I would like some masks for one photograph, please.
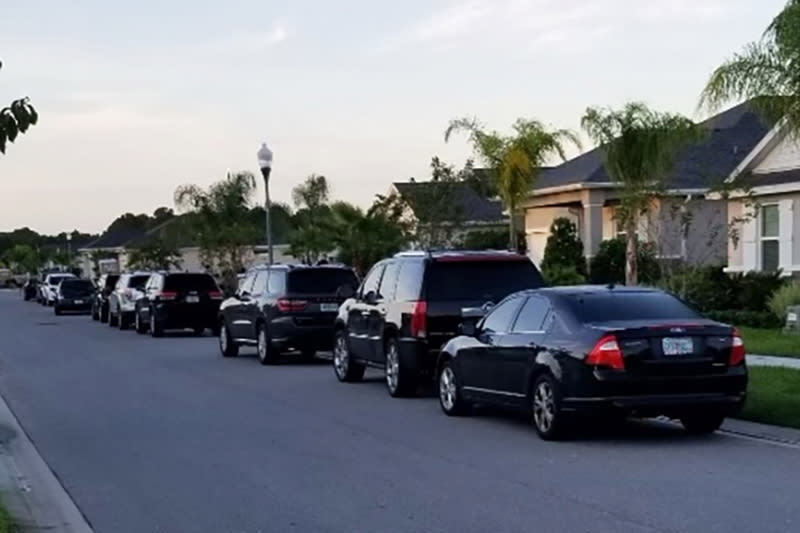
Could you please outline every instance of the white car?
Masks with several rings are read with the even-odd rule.
[[[53,306],[57,298],[58,290],[58,285],[65,279],[76,279],[75,275],[68,273],[55,273],[47,275],[41,287],[43,304],[49,306]]]
[[[144,295],[144,288],[151,275],[151,272],[132,272],[121,275],[113,291],[109,294],[108,301],[108,322],[110,327],[119,327],[119,329],[126,329],[132,324],[135,314],[135,307],[136,301]]]

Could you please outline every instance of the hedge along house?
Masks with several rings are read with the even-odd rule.
[[[726,181],[733,189],[728,198],[728,218],[736,237],[729,242],[727,253],[727,271],[733,273],[756,271],[782,271],[785,275],[800,276],[800,138],[791,132],[785,121],[780,121],[752,148],[730,174]]]
[[[707,132],[703,139],[687,147],[678,154],[672,171],[665,177],[663,191],[652,203],[649,213],[638,221],[638,236],[641,241],[653,243],[660,259],[682,261],[694,264],[725,264],[730,230],[727,201],[709,194],[721,185],[770,132],[770,127],[745,103],[714,116],[699,124]],[[529,254],[537,264],[542,261],[551,223],[558,217],[568,218],[575,223],[583,243],[587,262],[596,255],[601,242],[625,234],[615,215],[621,192],[605,171],[601,150],[596,148],[558,166],[543,170],[534,184],[529,197],[523,205],[525,216],[525,230]]]

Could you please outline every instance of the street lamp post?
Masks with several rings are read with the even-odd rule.
[[[260,168],[264,181],[265,189],[266,232],[268,253],[268,264],[273,265],[273,251],[271,225],[271,215],[270,211],[271,207],[269,188],[269,180],[272,168],[273,160],[273,152],[268,148],[266,143],[263,143],[257,154]]]
[[[71,267],[72,261],[71,247],[71,243],[72,235],[68,233],[66,236],[67,245],[67,249],[68,267]]]

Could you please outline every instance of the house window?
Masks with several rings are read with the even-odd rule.
[[[773,272],[778,270],[780,253],[779,252],[779,210],[778,205],[767,205],[762,207],[761,212],[761,264],[762,270]]]

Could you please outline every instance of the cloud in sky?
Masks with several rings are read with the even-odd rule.
[[[632,24],[645,24],[674,22],[691,23],[729,15],[741,6],[741,0],[673,0],[658,2],[635,0],[596,0],[592,2],[564,2],[560,0],[447,0],[443,5],[390,36],[375,47],[377,52],[389,52],[414,46],[446,46],[453,43],[479,39],[486,44],[508,44],[515,41],[532,40],[539,44],[577,41],[588,45],[600,35],[622,29]]]

